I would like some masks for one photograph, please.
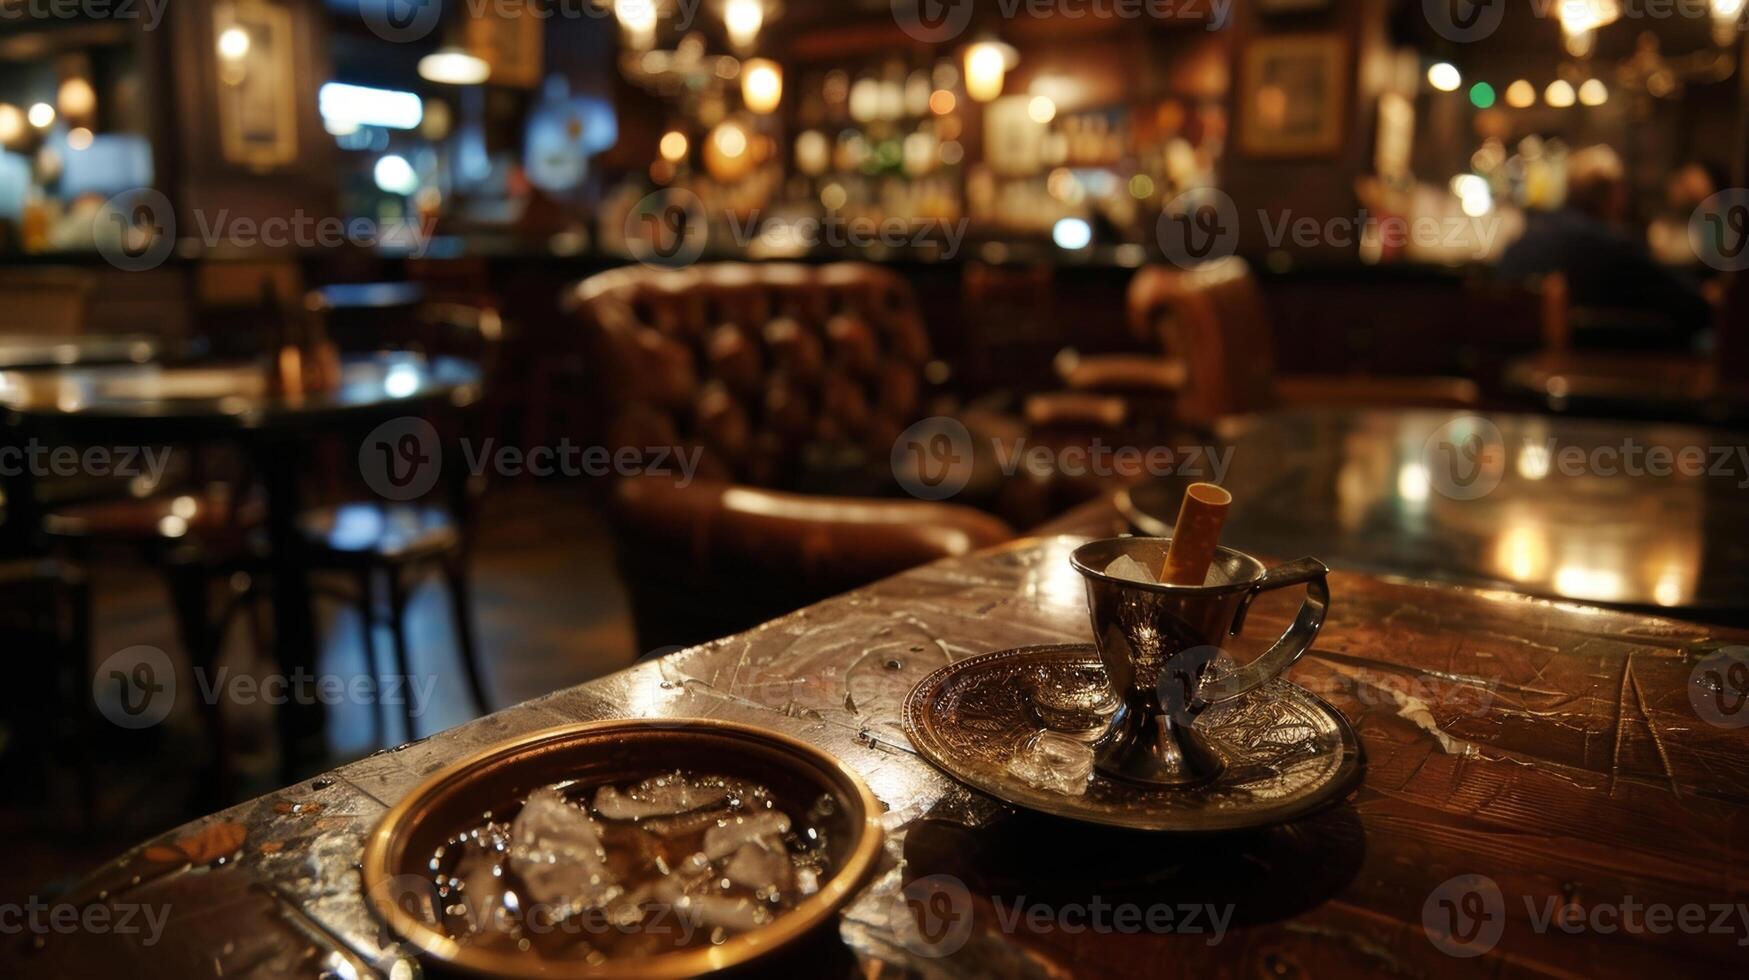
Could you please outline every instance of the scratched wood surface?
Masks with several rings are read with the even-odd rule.
[[[685,650],[369,758],[196,823],[120,857],[67,898],[74,903],[144,903],[168,911],[161,940],[148,948],[139,934],[5,936],[3,970],[22,975],[91,975],[125,960],[132,976],[388,974],[408,955],[364,908],[356,866],[364,837],[390,804],[464,752],[533,729],[594,718],[703,716],[751,721],[819,743],[859,771],[889,810],[889,863],[803,965],[807,972],[875,975],[1136,976],[1498,975],[1627,976],[1739,973],[1749,955],[1749,782],[1749,730],[1706,721],[1690,697],[1698,665],[1745,634],[1520,596],[1335,573],[1332,614],[1316,647],[1289,676],[1327,698],[1355,724],[1368,758],[1364,784],[1347,800],[1311,818],[1265,831],[1188,840],[1089,829],[1014,812],[957,785],[914,754],[898,727],[900,700],[915,682],[944,662],[1009,647],[1086,639],[1086,604],[1066,557],[1079,538],[1049,535],[910,572],[703,647]],[[1628,905],[1704,909],[1705,929],[1563,931],[1558,924]],[[1245,631],[1253,649],[1286,626],[1297,596],[1260,599]],[[1114,527],[1111,509],[1098,504],[1057,523],[1056,529],[1102,535]],[[947,930],[914,888],[952,881]],[[1450,956],[1437,941],[1453,926],[1499,927]],[[219,857],[201,848],[222,824],[239,824],[243,842]],[[1175,932],[1144,916],[1158,905],[1175,909]],[[1492,906],[1485,890],[1450,880],[1483,875],[1498,891]],[[1097,912],[1123,904],[1143,910],[1139,918]],[[1478,913],[1456,923],[1450,909]]]

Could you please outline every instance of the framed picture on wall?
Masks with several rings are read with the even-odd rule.
[[[292,19],[288,8],[261,0],[240,0],[234,3],[220,3],[213,8],[219,125],[221,151],[227,162],[257,169],[271,169],[295,162],[298,152],[295,79],[293,66],[294,44]]]
[[[1347,44],[1343,37],[1333,34],[1297,34],[1262,38],[1251,42],[1244,51],[1241,68],[1239,110],[1239,148],[1243,154],[1261,157],[1318,156],[1335,155],[1342,147],[1348,91]]]

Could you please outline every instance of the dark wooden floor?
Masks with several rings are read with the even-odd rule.
[[[199,771],[207,753],[195,698],[180,695],[198,687],[176,638],[163,585],[149,570],[120,562],[92,569],[96,604],[93,665],[122,648],[145,644],[164,650],[178,665],[179,696],[169,719],[151,730],[104,732],[98,818],[83,827],[71,777],[71,752],[58,778],[30,805],[0,805],[0,831],[9,841],[7,862],[0,862],[0,902],[53,894],[59,886],[133,843],[199,814],[268,791],[280,783],[268,706],[225,702],[230,741],[244,775],[223,800],[213,798]],[[522,484],[497,490],[486,499],[474,569],[478,631],[492,708],[500,708],[628,666],[639,656],[602,516],[574,486]],[[432,693],[417,722],[419,735],[431,734],[473,718],[454,642],[445,594],[434,577],[414,590],[409,617],[411,671]],[[328,707],[328,747],[335,764],[405,740],[399,707],[342,700]],[[318,673],[348,680],[367,671],[356,613],[340,602],[323,601],[318,612],[323,647]],[[220,668],[264,678],[277,670],[270,657],[258,655],[241,621],[229,635]],[[387,630],[377,631],[377,665],[386,670],[391,662]]]

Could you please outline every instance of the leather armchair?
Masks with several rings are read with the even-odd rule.
[[[1173,387],[1175,416],[1180,422],[1206,429],[1220,416],[1302,405],[1469,407],[1480,402],[1479,388],[1463,378],[1279,374],[1275,362],[1272,319],[1256,279],[1243,259],[1231,257],[1186,270],[1162,266],[1145,267],[1133,278],[1126,300],[1132,331],[1150,337],[1167,357],[1182,363],[1181,382]]]
[[[1175,426],[1206,432],[1220,416],[1302,405],[1472,407],[1481,400],[1478,385],[1463,378],[1286,374],[1277,373],[1270,312],[1255,278],[1242,258],[1232,257],[1187,270],[1163,266],[1143,267],[1132,280],[1126,300],[1128,327],[1147,351],[1082,357],[1066,352],[1057,365],[1068,392],[1039,398],[1031,414],[1060,414],[1077,404],[1070,396],[1100,394],[1121,399],[1126,427],[1158,439]]]
[[[906,497],[890,463],[895,440],[910,424],[933,413],[924,372],[931,355],[925,328],[908,285],[890,271],[866,264],[809,265],[772,264],[705,264],[677,270],[628,266],[598,275],[575,287],[567,306],[582,328],[604,445],[670,471],[621,476],[615,483],[613,507],[620,555],[643,649],[709,639],[903,569],[1005,540],[1013,533],[1002,520],[967,505]],[[676,452],[698,460],[693,480],[673,472]],[[970,490],[990,480],[981,468]]]

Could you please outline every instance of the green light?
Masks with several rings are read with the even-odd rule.
[[[1477,82],[1469,89],[1469,99],[1476,108],[1485,109],[1492,107],[1496,101],[1496,94],[1494,88],[1486,82]]]

